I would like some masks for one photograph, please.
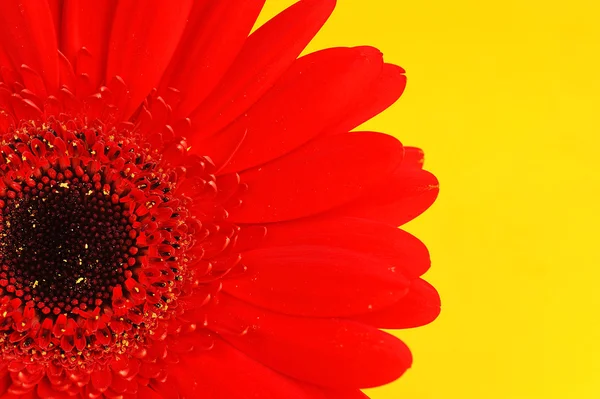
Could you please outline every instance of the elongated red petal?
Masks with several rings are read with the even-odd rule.
[[[1,40],[0,43],[0,68],[4,69],[12,67],[10,59],[3,46]],[[3,72],[0,75],[0,80],[5,81],[5,78],[2,76]]]
[[[353,317],[352,319],[367,324],[380,328],[393,329],[400,329],[418,327],[429,323],[436,319],[440,312],[441,301],[439,295],[433,286],[421,279],[416,279],[411,282],[410,289],[407,295],[393,305],[375,312]]]
[[[179,391],[179,384],[176,379],[173,375],[176,371],[177,366],[173,366],[170,372],[165,381],[157,381],[155,380],[151,382],[149,387],[155,391],[160,395],[162,399],[180,399],[181,397]],[[193,379],[195,378],[190,378],[185,381],[189,384],[194,384]]]
[[[128,95],[129,99],[122,112],[124,119],[128,118],[141,102],[158,83],[170,60],[181,37],[192,6],[193,0],[183,0],[175,2],[167,2],[160,0],[147,0],[142,8],[137,1],[129,0],[123,0],[117,2],[108,53],[106,81],[110,81],[115,76],[120,76],[125,82],[129,91]]]
[[[391,305],[407,293],[408,280],[401,274],[400,270],[377,258],[366,254],[332,247],[302,246],[260,249],[247,252],[243,255],[244,265],[248,267],[248,272],[239,279],[224,281],[224,290],[234,296],[256,305],[287,314],[320,317],[337,317],[363,313]]]
[[[237,136],[219,135],[213,137],[200,145],[203,154],[209,156],[214,163],[214,164],[219,166],[226,165],[233,156],[239,149],[246,137],[248,131],[237,131]]]
[[[312,399],[300,387],[297,383],[279,374],[250,358],[221,340],[216,340],[214,347],[209,351],[195,353],[189,357],[182,359],[183,363],[176,365],[172,374],[177,381],[181,394],[188,398],[235,399]]]
[[[61,35],[62,23],[62,14],[63,4],[64,0],[48,0],[49,7],[51,12],[53,22],[54,30],[56,33],[57,42],[60,43]],[[60,44],[59,47],[60,49]]]
[[[137,396],[138,398],[151,399],[163,399],[163,396],[158,393],[152,389],[146,386],[139,386]]]
[[[83,0],[64,0],[63,13],[63,24],[61,49],[65,56],[75,65],[77,54],[84,46],[89,54],[86,60],[82,60],[76,65],[78,73],[86,73],[89,77],[93,88],[98,88],[104,77],[108,46],[116,4],[116,0],[91,1]]]
[[[400,269],[404,275],[410,278],[418,277],[427,271],[430,266],[430,259],[428,249],[420,240],[408,233],[393,226],[370,220],[350,217],[343,217],[335,218],[319,216],[289,222],[269,224],[266,237],[261,243],[261,247],[300,245],[320,245],[346,249],[368,254]]]
[[[58,61],[57,42],[52,15],[49,5],[46,1],[28,0],[20,1],[0,1],[0,37],[2,44],[11,60],[14,70],[18,70],[24,64],[31,68],[41,76],[46,86],[46,90],[52,94],[58,89]]]
[[[293,62],[326,21],[335,6],[335,0],[301,0],[262,26],[249,37],[231,67],[213,92],[194,112],[192,116],[196,133],[191,139],[191,143],[211,135],[228,124],[247,109],[264,94]]]
[[[367,395],[357,389],[334,389],[305,384],[303,388],[306,392],[310,394],[310,399],[369,399]]]
[[[286,156],[259,167],[248,170],[241,174],[242,182],[248,184],[249,188],[242,198],[242,204],[239,208],[231,210],[230,220],[239,223],[272,222],[294,219],[322,212],[351,201],[367,193],[373,185],[388,177],[402,159],[402,146],[395,138],[382,134],[370,132],[359,132],[327,136],[313,141]]]
[[[422,169],[424,162],[424,152],[422,149],[414,147],[406,146],[404,149],[404,157],[402,167],[405,168]]]
[[[382,385],[398,378],[412,363],[410,351],[400,340],[380,330],[347,320],[303,318],[291,317],[259,309],[225,295],[221,295],[221,301],[208,316],[208,326],[231,322],[231,317],[250,327],[245,334],[226,334],[222,337],[236,347],[260,362],[281,373],[297,379],[318,385],[340,388],[364,388]]]
[[[91,382],[94,387],[97,391],[102,392],[106,391],[109,387],[111,382],[112,376],[110,369],[104,369],[96,371],[91,374]]]
[[[6,367],[8,367],[6,365],[2,365],[1,367],[0,365],[0,395],[4,394],[8,389],[11,384],[12,380],[11,381],[10,375]]]
[[[439,184],[437,178],[430,172],[412,167],[401,167],[390,177],[382,181],[365,195],[353,202],[336,209],[332,214],[350,216],[375,220],[398,226],[408,222],[422,213],[433,204],[439,192]]]
[[[43,378],[38,384],[35,391],[40,398],[45,399],[68,399],[70,396],[65,393],[56,391],[53,386],[47,378]]]
[[[161,84],[161,92],[170,87],[178,88],[182,94],[181,102],[174,112],[174,117],[187,117],[191,111],[199,105],[219,82],[239,52],[247,37],[263,5],[265,0],[226,0],[216,1],[204,0],[195,2],[180,44],[172,59]]]
[[[364,94],[361,98],[357,99],[352,106],[348,107],[348,112],[344,113],[342,117],[328,129],[331,132],[343,132],[352,130],[382,112],[398,100],[404,91],[406,84],[405,70],[398,66],[390,64],[384,64],[381,72],[378,78]]]
[[[379,50],[369,47],[358,47],[354,48],[336,48],[328,49],[302,57],[287,71],[270,91],[247,112],[247,117],[241,118],[218,134],[234,137],[241,131],[248,131],[246,138],[234,156],[224,168],[222,173],[240,171],[267,162],[291,151],[318,135],[326,127],[346,112],[349,105],[360,98],[380,72],[383,64],[382,55]]]

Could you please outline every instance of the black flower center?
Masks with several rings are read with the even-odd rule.
[[[126,270],[135,264],[136,249],[130,234],[135,237],[127,210],[110,193],[103,185],[99,174],[92,176],[85,173],[79,175],[55,173],[51,170],[35,182],[24,183],[10,191],[0,204],[2,208],[0,226],[0,287],[6,292],[29,302],[45,314],[57,315],[77,308],[84,310],[110,302],[113,288],[126,280]]]

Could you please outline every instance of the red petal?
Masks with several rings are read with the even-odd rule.
[[[201,149],[203,156],[208,156],[215,165],[221,166],[227,164],[240,147],[246,136],[247,131],[237,131],[238,136],[224,135],[219,135],[212,137],[208,141],[197,146]]]
[[[192,115],[192,119],[197,132],[190,142],[194,144],[196,140],[209,136],[224,127],[247,109],[269,89],[279,77],[293,62],[326,21],[335,6],[335,0],[303,0],[293,5],[262,26],[248,38],[234,62],[217,87]]]
[[[122,111],[124,118],[128,118],[141,102],[158,83],[172,56],[181,37],[192,6],[193,0],[184,0],[173,2],[158,0],[146,0],[142,8],[138,2],[127,0],[117,2],[108,53],[106,81],[110,81],[115,76],[120,76],[125,82],[129,90],[129,102]]]
[[[46,399],[66,399],[73,398],[64,392],[59,392],[55,390],[53,386],[47,378],[43,378],[37,385],[36,390],[37,395],[41,398]]]
[[[302,246],[268,248],[255,250],[244,253],[242,258],[249,271],[239,279],[223,281],[223,289],[230,294],[249,303],[283,313],[297,315],[319,317],[338,317],[363,313],[388,306],[396,302],[407,293],[408,281],[397,269],[376,257],[333,247]]]
[[[40,98],[46,98],[47,96],[45,85],[41,76],[35,71],[27,66],[28,65],[23,64],[20,69],[21,77],[25,86],[30,91],[35,94],[35,101],[39,101]],[[23,95],[24,90],[20,93]]]
[[[242,227],[237,236],[235,244],[235,249],[240,252],[256,248],[262,243],[267,232],[266,228],[262,226],[255,226],[251,225]]]
[[[247,111],[247,117],[239,119],[216,136],[222,135],[234,137],[241,131],[248,131],[247,137],[232,159],[224,168],[222,173],[240,171],[266,162],[288,153],[318,135],[326,127],[346,112],[349,105],[360,98],[380,72],[383,64],[382,55],[379,50],[369,47],[333,48],[320,51],[301,58],[279,79],[275,86]]]
[[[9,57],[2,45],[2,41],[0,39],[0,68],[4,69],[5,68],[12,68],[11,62]],[[3,78],[1,73],[0,75],[0,80],[6,82],[6,79]]]
[[[137,396],[138,398],[151,399],[163,399],[163,396],[157,393],[157,392],[146,386],[140,385],[138,385],[138,389]]]
[[[0,399],[37,399],[36,395],[35,397],[33,391],[31,391],[27,393],[21,393],[25,390],[24,389],[20,387],[19,388],[13,387],[10,390],[16,393],[12,393],[8,392],[0,397]]]
[[[411,282],[410,290],[407,295],[393,305],[387,308],[367,314],[354,317],[351,319],[380,328],[393,329],[400,329],[417,327],[428,324],[435,320],[439,314],[441,309],[441,303],[439,295],[433,286],[421,279],[416,279]]]
[[[195,3],[181,41],[161,83],[161,92],[172,86],[181,91],[182,95],[181,103],[174,113],[174,118],[187,117],[190,112],[198,106],[219,82],[239,52],[247,37],[263,5],[265,0],[230,0],[226,1],[199,1]]]
[[[211,350],[195,354],[194,357],[187,357],[182,359],[183,364],[176,365],[171,375],[177,380],[182,397],[193,398],[228,399],[311,399],[296,383],[251,359],[221,340],[216,340],[215,345]]]
[[[348,389],[340,390],[315,386],[306,384],[302,387],[306,392],[310,394],[310,399],[369,399],[369,397],[359,390],[355,389]]]
[[[56,37],[58,42],[60,42],[60,36],[62,24],[61,23],[62,16],[63,0],[48,0],[48,2],[52,17],[54,29],[56,33]]]
[[[404,157],[402,165],[403,168],[411,168],[422,169],[424,162],[424,153],[422,149],[414,147],[410,147],[406,146],[408,147],[404,147],[405,152],[404,153]]]
[[[13,94],[11,98],[13,110],[16,117],[21,120],[35,120],[41,118],[42,112],[34,103],[29,100],[21,98],[19,95]]]
[[[66,86],[70,90],[75,87],[75,77],[73,68],[71,64],[67,58],[59,51],[59,81],[61,86]],[[61,104],[57,100],[59,107]]]
[[[48,3],[44,1],[30,0],[23,0],[19,1],[0,1],[0,40],[13,65],[13,69],[18,70],[22,64],[26,64],[41,76],[48,92],[53,93],[58,89],[58,60],[57,43],[51,11]]]
[[[397,100],[402,94],[406,85],[406,80],[405,71],[400,67],[390,64],[384,64],[381,73],[377,79],[367,91],[348,108],[346,113],[328,129],[331,132],[346,132],[355,128],[385,110]]]
[[[74,64],[77,54],[82,47],[86,48],[90,55],[86,66],[78,65],[77,69],[79,73],[86,73],[89,77],[94,88],[98,88],[104,76],[110,33],[116,5],[116,0],[91,1],[85,0],[64,0],[62,41],[61,48],[66,57]]]
[[[111,383],[112,377],[111,371],[107,368],[100,370],[96,371],[91,374],[91,382],[95,389],[99,391],[99,392],[103,392],[107,390]]]
[[[369,132],[356,132],[358,133],[332,135],[315,140],[287,155],[262,166],[241,173],[241,181],[248,184],[249,188],[242,198],[242,206],[231,210],[230,221],[238,223],[274,222],[293,219],[322,212],[351,201],[359,197],[391,173],[402,159],[402,145],[394,138],[384,134]]]
[[[430,259],[428,249],[420,240],[408,233],[393,226],[365,219],[345,217],[338,218],[322,217],[316,217],[289,222],[269,224],[266,237],[259,246],[264,247],[299,245],[320,245],[346,249],[370,255],[399,268],[406,277],[413,278],[418,277],[427,271],[430,266]]]
[[[150,382],[150,388],[157,392],[161,397],[163,399],[180,399],[181,397],[179,393],[179,387],[178,383],[175,379],[174,375],[176,366],[172,366],[174,367],[168,371],[170,372],[165,382],[155,380]],[[194,384],[193,377],[186,380],[186,383],[192,385]]]
[[[6,365],[2,365],[1,367],[0,365],[0,394],[4,394],[12,383],[12,380],[8,371],[6,368]]]
[[[369,399],[369,397],[365,394],[359,390],[347,390],[341,391],[335,390],[323,390],[324,395],[325,393],[325,398],[330,399]]]
[[[370,191],[364,196],[335,210],[331,214],[371,219],[398,226],[404,224],[420,215],[433,204],[439,192],[439,183],[435,176],[429,172],[412,167],[401,167],[392,175]]]
[[[228,334],[222,335],[225,340],[266,366],[294,378],[318,385],[340,388],[362,388],[379,386],[399,378],[411,364],[412,360],[409,349],[397,338],[372,327],[346,320],[302,318],[287,316],[259,309],[223,294],[220,302],[208,316],[208,327],[222,323],[231,323],[231,318],[237,318],[239,323],[245,324],[250,327],[245,334]]]

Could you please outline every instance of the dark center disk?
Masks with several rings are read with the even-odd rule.
[[[121,204],[111,202],[109,193],[95,190],[93,184],[76,178],[51,181],[46,177],[34,187],[23,186],[22,191],[14,198],[5,197],[0,226],[0,289],[33,304],[45,314],[69,312],[76,308],[86,309],[110,303],[112,288],[124,282],[129,256],[128,250],[134,244],[128,235],[132,228]]]

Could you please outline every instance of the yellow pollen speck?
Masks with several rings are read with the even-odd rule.
[[[76,284],[82,283],[81,282],[85,279],[83,277],[79,277],[81,278],[77,279]]]
[[[87,248],[89,247],[87,243],[85,245],[85,249],[89,249]]]
[[[36,288],[37,287],[39,283],[38,280],[36,280],[33,285],[33,288]]]
[[[192,146],[189,146],[189,148],[188,146],[186,150],[189,151],[191,150]]]
[[[60,183],[59,186],[59,187],[64,188],[69,188],[69,183],[63,182],[64,183]]]

